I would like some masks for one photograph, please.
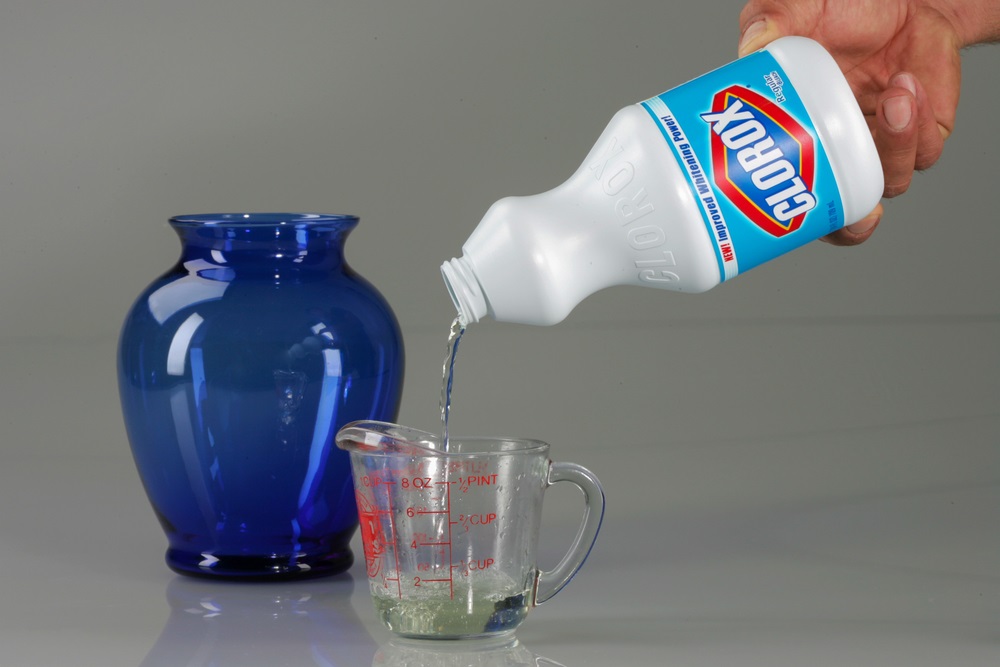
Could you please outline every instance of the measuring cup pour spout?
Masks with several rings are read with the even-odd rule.
[[[431,434],[385,422],[369,421],[355,421],[342,427],[336,437],[336,443],[339,448],[352,453],[365,454],[419,456],[432,456],[444,454],[440,448],[438,438]]]
[[[446,450],[437,435],[382,422],[355,422],[342,428],[336,439],[338,447],[350,453],[367,574],[375,608],[383,623],[393,632],[407,637],[444,638],[490,637],[513,632],[530,609],[553,597],[579,570],[594,544],[604,513],[604,493],[596,476],[584,467],[571,463],[550,461],[548,444],[535,440],[492,438],[450,438]],[[585,505],[580,527],[569,551],[551,571],[542,571],[536,566],[543,496],[549,485],[566,481],[583,490]]]

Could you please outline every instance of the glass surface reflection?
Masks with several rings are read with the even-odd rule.
[[[477,640],[442,641],[396,638],[381,646],[375,656],[371,667],[566,667],[559,663],[535,654],[522,645],[515,637],[511,636],[506,638],[497,638]]]
[[[169,618],[159,638],[139,667],[273,667],[277,665],[336,667],[356,667],[369,664],[378,647],[357,616],[351,602],[355,581],[346,573],[325,580],[249,585],[178,578],[169,583],[166,594],[171,609]]]

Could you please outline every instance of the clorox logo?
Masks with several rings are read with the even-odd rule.
[[[716,185],[745,216],[764,231],[776,237],[784,236],[798,229],[809,211],[816,207],[817,201],[812,191],[815,171],[815,151],[813,137],[791,116],[775,103],[753,91],[741,86],[732,86],[714,95],[711,112],[700,115],[712,127],[711,146],[713,175]]]

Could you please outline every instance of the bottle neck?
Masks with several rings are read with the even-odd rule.
[[[469,260],[464,256],[446,261],[441,267],[442,276],[453,302],[457,309],[460,323],[464,326],[478,321],[488,314],[488,308],[485,296]]]

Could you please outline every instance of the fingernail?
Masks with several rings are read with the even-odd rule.
[[[907,89],[915,98],[917,94],[916,89],[916,84],[913,76],[907,73],[899,73],[891,80],[890,85],[894,87],[899,87]]]
[[[880,216],[873,217],[869,216],[853,224],[847,226],[846,229],[855,235],[860,236],[868,233],[880,223]]]
[[[752,23],[746,28],[741,37],[738,49],[740,55],[745,55],[750,52],[756,50],[756,42],[766,31],[766,19],[758,19]]]
[[[887,99],[883,103],[883,111],[886,121],[893,130],[900,131],[906,128],[909,124],[912,116],[910,99],[904,96],[898,96]]]

